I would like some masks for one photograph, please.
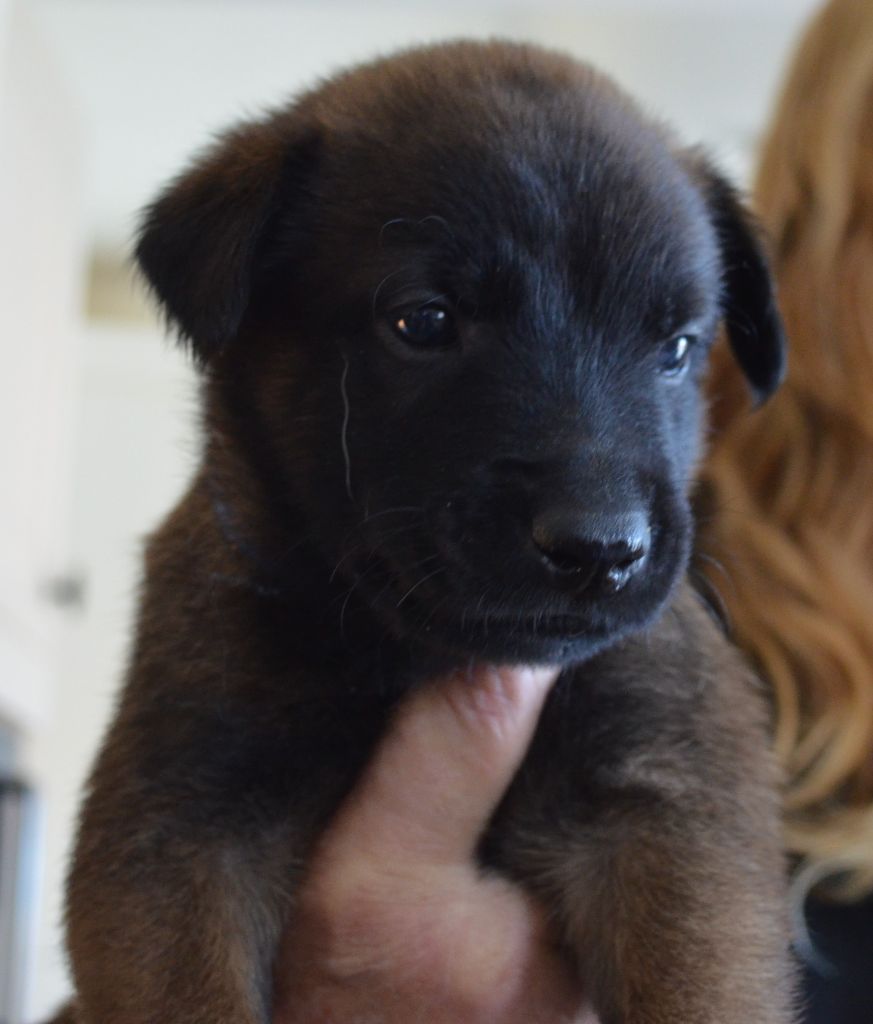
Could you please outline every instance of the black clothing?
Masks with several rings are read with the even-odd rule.
[[[860,903],[852,905],[831,904],[810,899],[807,909],[807,924],[815,952],[814,962],[804,963],[804,985],[807,1007],[806,1024],[873,1024],[873,896]]]

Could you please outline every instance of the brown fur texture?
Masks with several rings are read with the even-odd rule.
[[[183,500],[149,542],[136,640],[125,688],[89,786],[69,882],[68,925],[77,1006],[58,1024],[264,1024],[270,1019],[273,958],[313,841],[359,774],[403,692],[473,658],[563,663],[527,759],[482,840],[482,863],[535,892],[547,907],[604,1024],[789,1024],[791,991],[777,787],[760,687],[683,577],[690,541],[687,490],[699,438],[698,389],[708,342],[732,304],[744,326],[732,331],[733,350],[756,390],[766,394],[778,380],[781,342],[763,258],[735,197],[697,154],[681,151],[608,82],[568,59],[523,46],[459,44],[407,54],[339,77],[278,114],[232,132],[151,207],[138,256],[159,297],[204,366],[205,445],[202,466]],[[650,545],[635,576],[585,577],[531,548],[528,524],[596,504],[599,524],[648,515]],[[687,368],[663,361],[682,294],[692,292],[697,333]],[[402,334],[413,310],[427,307],[459,326],[438,352]],[[384,312],[389,279],[414,264],[432,279],[425,297],[418,279]],[[479,290],[471,313],[460,282],[432,284],[433,275],[468,272]],[[502,242],[492,263],[471,247]],[[464,246],[467,255],[435,255],[437,245]],[[427,558],[446,570],[425,579]],[[620,340],[591,357],[605,335]]]

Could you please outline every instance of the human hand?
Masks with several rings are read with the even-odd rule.
[[[501,878],[483,874],[475,861],[475,848],[487,822],[523,758],[556,671],[482,666],[417,691],[402,705],[367,771],[319,843],[277,964],[274,1024],[541,1024],[595,1023],[587,1013],[578,983],[548,936],[543,915],[527,894]]]

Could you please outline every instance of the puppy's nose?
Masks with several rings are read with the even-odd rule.
[[[639,510],[621,514],[587,513],[570,506],[547,509],[535,516],[532,527],[533,540],[551,577],[561,587],[577,591],[596,588],[604,592],[618,592],[644,567],[651,544],[651,532],[647,515]]]

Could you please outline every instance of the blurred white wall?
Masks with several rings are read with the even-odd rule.
[[[0,379],[0,564],[0,716],[6,729],[13,728],[47,812],[51,805],[53,761],[34,756],[51,718],[53,693],[69,682],[60,672],[65,626],[49,599],[57,573],[66,566],[69,553],[75,419],[78,402],[80,337],[78,315],[83,287],[86,255],[82,194],[82,146],[75,106],[69,99],[55,58],[26,7],[6,4],[0,11],[0,342],[4,366]],[[3,936],[21,965],[32,948],[28,934],[9,928],[9,887],[2,893]],[[20,994],[3,992],[3,1014],[16,1016]],[[2,850],[7,857],[12,843],[6,832],[12,821],[3,811]]]
[[[58,670],[51,711],[30,745],[30,772],[42,788],[42,864],[30,1020],[39,1020],[69,991],[59,928],[66,860],[84,775],[94,754],[121,675],[138,580],[141,537],[152,528],[184,486],[195,447],[193,423],[194,387],[186,360],[169,348],[155,329],[89,324],[82,330],[79,372],[79,411],[73,468],[76,482],[70,513],[70,565],[85,578],[82,606],[72,608],[59,647]]]
[[[815,0],[532,0],[219,0],[30,0],[66,69],[72,89],[88,119],[89,212],[104,243],[128,237],[134,213],[161,179],[174,172],[195,146],[228,121],[270,105],[346,63],[407,45],[445,37],[502,35],[564,48],[611,71],[655,112],[673,121],[690,139],[708,142],[735,166],[757,130],[790,39]]]
[[[47,579],[65,551],[72,446],[70,435],[74,401],[72,380],[76,371],[76,319],[84,278],[80,141],[74,109],[67,99],[55,65],[37,29],[23,9],[6,11],[5,35],[0,35],[0,300],[4,371],[0,378],[0,461],[6,486],[0,506],[0,622],[7,627],[0,632],[0,643],[15,646],[22,671],[27,663],[28,688],[12,687],[0,676],[0,693],[29,718],[41,710],[45,682],[39,663],[54,630],[46,620],[38,581]]]
[[[4,356],[29,342],[45,305],[64,310],[50,332],[59,348],[54,376],[75,413],[75,428],[64,427],[69,445],[52,478],[59,497],[54,530],[65,541],[47,539],[37,552],[47,572],[83,578],[83,600],[68,609],[48,660],[51,690],[29,729],[28,764],[43,798],[43,836],[37,946],[29,1007],[31,1020],[45,1014],[67,991],[59,933],[63,865],[67,855],[78,792],[105,721],[123,664],[138,572],[140,539],[179,493],[196,450],[191,372],[130,295],[117,263],[127,245],[137,209],[210,133],[227,122],[278,100],[345,62],[417,41],[461,35],[501,35],[529,39],[570,50],[612,71],[655,112],[673,121],[689,141],[703,140],[733,173],[745,175],[788,47],[813,0],[636,0],[505,3],[495,0],[389,3],[379,0],[85,0],[11,0],[20,15],[27,9],[27,30],[7,22],[6,39],[21,61],[37,51],[41,55],[20,102],[45,145],[20,150],[20,175],[8,185],[7,211],[38,258],[24,261],[5,235],[0,287],[16,295],[28,328],[11,330],[7,314],[0,330]],[[44,463],[21,459],[22,421],[0,403],[0,473],[14,463],[23,478]],[[16,384],[17,409],[42,409],[42,369]],[[90,295],[73,302],[70,292],[95,254],[99,257]],[[16,562],[17,552],[0,547],[0,575]],[[57,224],[40,219],[48,198],[59,205]],[[20,225],[26,210],[32,210],[32,230]],[[50,103],[39,105],[48,87],[55,89]]]

